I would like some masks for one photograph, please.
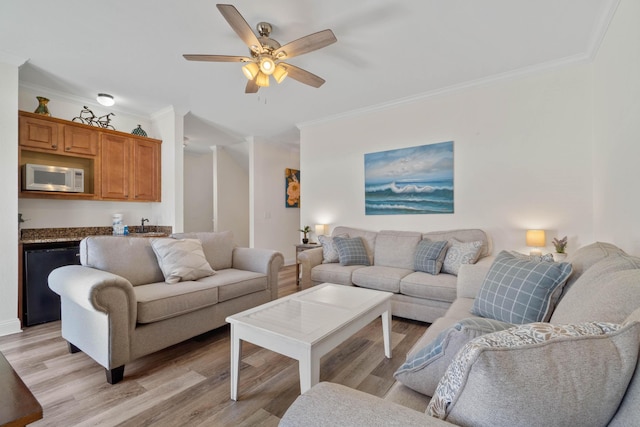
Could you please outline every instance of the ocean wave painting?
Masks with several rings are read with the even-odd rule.
[[[453,141],[366,154],[365,155],[365,215],[429,214],[454,213]]]

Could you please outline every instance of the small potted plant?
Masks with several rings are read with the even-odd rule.
[[[560,261],[566,258],[567,255],[565,251],[567,246],[568,241],[567,236],[566,236],[561,239],[555,238],[554,238],[552,242],[555,248],[556,252],[554,255],[554,259],[557,261]]]
[[[302,240],[303,244],[307,244],[309,241],[307,234],[311,232],[311,230],[310,226],[307,225],[303,227],[305,228],[300,229],[299,231],[303,233],[303,237],[304,236]]]

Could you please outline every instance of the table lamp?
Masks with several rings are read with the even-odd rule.
[[[526,245],[535,248],[530,251],[530,255],[535,255],[539,256],[542,255],[542,251],[536,248],[541,248],[546,246],[546,239],[544,230],[526,230]]]

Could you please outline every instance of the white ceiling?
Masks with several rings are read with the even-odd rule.
[[[296,125],[443,90],[589,58],[595,52],[618,0],[353,0],[273,0],[269,1],[239,0],[232,2],[253,28],[261,20],[273,24],[272,37],[282,44],[330,27],[339,41],[325,48],[287,61],[322,77],[328,81],[319,90],[290,79],[250,95],[243,93],[246,82],[239,63],[210,63],[185,61],[182,53],[247,55],[247,48],[222,17],[212,0],[120,0],[102,1],[58,0],[1,0],[0,5],[0,53],[28,60],[20,69],[20,83],[93,99],[98,92],[108,92],[116,97],[118,109],[148,116],[171,105],[179,112],[186,113],[185,132],[192,146],[234,143],[252,135],[272,142],[297,143],[299,135]]]

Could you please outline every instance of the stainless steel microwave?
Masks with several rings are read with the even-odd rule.
[[[23,190],[49,191],[62,192],[84,192],[84,170],[82,169],[34,164],[24,164],[22,170],[22,186]]]

